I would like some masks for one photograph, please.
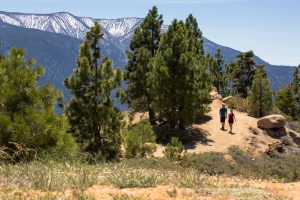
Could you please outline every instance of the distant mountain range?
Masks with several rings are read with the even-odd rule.
[[[41,83],[49,82],[55,85],[58,89],[62,90],[68,99],[69,95],[63,84],[63,79],[71,74],[74,69],[79,47],[86,33],[95,21],[99,22],[103,29],[104,35],[104,39],[101,44],[102,51],[103,55],[108,56],[114,61],[114,65],[124,69],[127,59],[125,51],[129,46],[130,40],[133,35],[135,30],[140,25],[142,18],[101,19],[95,19],[88,17],[78,17],[68,13],[64,12],[49,14],[29,14],[4,12],[0,11],[0,39],[4,44],[0,48],[0,52],[6,53],[9,48],[14,47],[23,47],[27,52],[29,57],[35,58],[38,64],[43,65],[46,70],[46,74]],[[273,89],[276,89],[289,83],[292,79],[292,73],[295,68],[290,66],[280,66],[272,65],[255,56],[255,60],[257,64],[262,64],[266,65],[266,69],[270,79]],[[219,45],[205,38],[204,39],[204,46],[205,52],[214,55],[217,49],[221,49],[223,56],[227,62],[234,60],[236,55],[241,52],[228,47]],[[163,29],[168,28],[165,25]]]

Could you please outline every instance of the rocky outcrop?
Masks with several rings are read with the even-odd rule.
[[[300,155],[300,148],[292,146],[287,146],[281,142],[275,142],[277,143],[270,144],[268,149],[267,149],[265,153],[270,154],[274,153],[277,152],[275,153],[288,154],[295,154]]]
[[[234,99],[234,97],[233,96],[229,96],[222,99],[223,104],[224,103],[228,103],[229,101]]]
[[[212,89],[214,90],[210,92],[210,96],[212,100],[222,100],[222,96],[218,93],[216,89]]]
[[[286,118],[284,116],[280,115],[270,115],[262,118],[257,121],[257,126],[262,129],[277,129],[284,128],[286,123]]]
[[[282,137],[287,136],[287,132],[285,128],[283,126],[282,128],[266,129],[264,130],[266,134],[273,138],[274,138],[278,139]]]

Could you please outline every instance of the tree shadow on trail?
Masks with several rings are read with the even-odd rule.
[[[206,131],[199,128],[190,127],[182,130],[178,129],[170,129],[167,125],[163,124],[165,125],[157,125],[154,129],[155,134],[156,132],[157,138],[157,142],[162,145],[165,146],[171,141],[172,137],[178,137],[186,149],[192,149],[196,148],[197,144],[201,144],[207,146],[211,146],[210,142],[211,143],[214,142],[214,141],[207,138],[210,134]]]
[[[205,115],[201,115],[203,116],[199,116],[194,122],[196,124],[204,124],[208,122],[213,119],[211,116]]]

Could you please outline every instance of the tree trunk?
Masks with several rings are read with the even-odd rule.
[[[149,94],[147,99],[148,106],[147,104],[148,108],[149,116],[149,120],[151,125],[155,125],[156,124],[155,117],[155,113],[153,109],[151,108],[150,103],[151,105],[151,100],[149,96]]]

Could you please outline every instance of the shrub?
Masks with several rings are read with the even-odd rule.
[[[39,88],[37,84],[44,72],[43,67],[35,67],[33,59],[25,60],[25,51],[21,49],[10,49],[8,57],[0,61],[0,110],[0,145],[9,150],[5,152],[13,155],[17,148],[13,143],[20,145],[24,149],[31,149],[39,153],[43,152],[50,153],[58,153],[55,155],[66,156],[74,154],[77,148],[76,144],[72,136],[65,134],[69,127],[66,117],[55,114],[55,105],[61,104],[63,98],[62,93],[49,84]],[[28,154],[22,154],[25,158],[19,157],[16,161],[33,158],[25,156]]]
[[[172,137],[171,142],[172,143],[169,143],[164,151],[164,155],[167,159],[175,161],[177,161],[181,160],[184,147],[181,141],[176,137]]]
[[[248,101],[247,99],[238,97],[239,98],[235,98],[228,101],[227,106],[232,109],[235,109],[241,112],[247,112],[248,105]]]
[[[285,136],[281,138],[281,142],[286,146],[293,146],[294,144],[294,143],[291,137],[287,136]]]
[[[132,168],[139,168],[153,170],[164,171],[168,170],[175,171],[179,169],[180,169],[181,166],[165,158],[158,158],[152,157],[154,158],[141,158],[127,159],[122,161],[122,165],[123,163],[125,167]]]
[[[237,173],[245,177],[252,177],[268,179],[269,178],[275,178],[282,179],[286,181],[295,181],[300,180],[300,155],[278,154],[274,154],[270,156],[265,154],[255,157],[241,150],[238,147],[234,146],[229,149],[229,153],[236,162],[237,168]]]
[[[185,167],[191,167],[202,173],[206,173],[210,175],[231,174],[235,174],[235,167],[228,162],[224,157],[225,156],[221,153],[215,152],[204,152],[206,153],[198,154],[193,154],[183,157],[185,158],[181,161],[181,165]]]
[[[120,174],[118,174],[108,178],[108,181],[114,185],[122,189],[123,188],[132,188],[137,187],[144,188],[151,187],[155,187],[159,182],[158,178],[156,176],[152,174],[145,175],[140,172],[124,172]]]
[[[144,120],[136,124],[129,128],[129,129],[125,137],[125,150],[126,148],[125,157],[127,158],[144,157],[153,155],[156,149],[155,140],[156,142],[156,137],[154,132],[148,120]]]

